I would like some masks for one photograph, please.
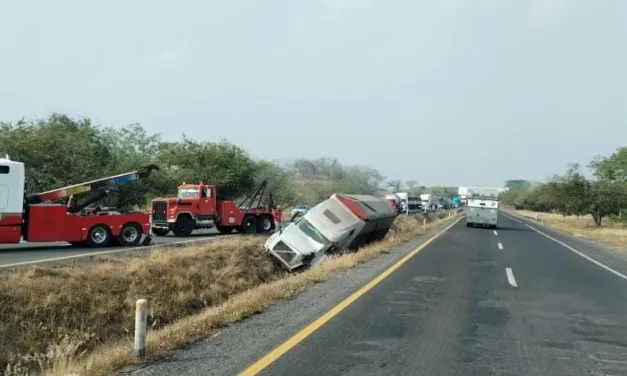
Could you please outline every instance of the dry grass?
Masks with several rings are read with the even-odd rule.
[[[134,304],[137,298],[147,298],[149,302],[149,319],[148,352],[151,357],[161,357],[169,351],[196,339],[207,337],[213,330],[262,311],[271,304],[289,298],[328,277],[331,273],[349,269],[374,257],[381,252],[406,241],[422,232],[422,219],[399,217],[393,228],[384,240],[360,250],[327,260],[318,268],[290,275],[277,268],[263,252],[262,239],[242,237],[218,241],[174,252],[156,251],[147,258],[106,259],[93,266],[33,268],[0,278],[0,363],[7,374],[28,374],[27,370],[55,375],[66,375],[71,372],[88,375],[105,375],[123,366],[137,362],[132,355]],[[434,222],[439,222],[449,215],[441,215]]]
[[[580,216],[563,216],[558,214],[548,213],[539,213],[526,211],[504,210],[508,213],[516,215],[522,215],[537,214],[540,222],[556,229],[573,235],[591,240],[626,251],[627,251],[627,225],[620,223],[612,222],[605,220],[600,228],[595,227],[593,219],[590,215]]]

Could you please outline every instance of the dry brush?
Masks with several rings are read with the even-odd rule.
[[[147,298],[149,302],[149,324],[148,353],[157,357],[192,340],[208,336],[212,330],[264,310],[268,305],[293,296],[336,271],[348,269],[373,258],[378,254],[406,241],[422,232],[422,218],[399,217],[386,239],[355,252],[329,259],[318,268],[295,274],[289,275],[267,257],[263,249],[264,238],[243,236],[221,240],[174,251],[166,249],[152,251],[148,257],[120,258],[100,258],[96,263],[53,267],[33,267],[0,277],[0,367],[8,374],[24,374],[31,371],[65,375],[71,370],[86,374],[104,374],[135,361],[131,349],[133,330],[134,302],[139,298]],[[428,219],[429,223],[446,218],[447,213]]]

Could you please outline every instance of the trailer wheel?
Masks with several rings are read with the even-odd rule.
[[[142,232],[143,232],[142,228],[139,224],[135,223],[128,223],[123,226],[117,239],[121,246],[133,246],[137,245],[140,241],[142,237]]]
[[[101,224],[93,225],[88,232],[87,240],[87,244],[91,247],[103,247],[108,246],[112,239],[112,234],[110,229],[108,226]]]
[[[262,233],[271,232],[274,228],[274,223],[273,219],[269,216],[262,216],[259,221],[258,224],[257,232]]]
[[[184,216],[179,216],[176,221],[172,229],[175,236],[180,237],[185,237],[190,235],[194,228],[194,223],[192,219],[188,217]]]
[[[169,229],[157,228],[154,227],[151,229],[153,234],[157,236],[166,236],[170,231]]]
[[[254,234],[257,230],[257,221],[255,217],[253,216],[248,216],[244,218],[241,228],[242,226],[242,232],[246,234]]]

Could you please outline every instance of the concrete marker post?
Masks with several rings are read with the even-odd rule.
[[[140,358],[144,358],[146,354],[146,341],[147,319],[147,299],[140,299],[136,301],[135,329],[135,340],[134,344],[135,356]]]

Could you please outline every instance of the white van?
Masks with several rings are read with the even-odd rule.
[[[496,229],[498,222],[498,201],[489,199],[469,199],[467,202],[466,227],[477,226],[482,226]]]

